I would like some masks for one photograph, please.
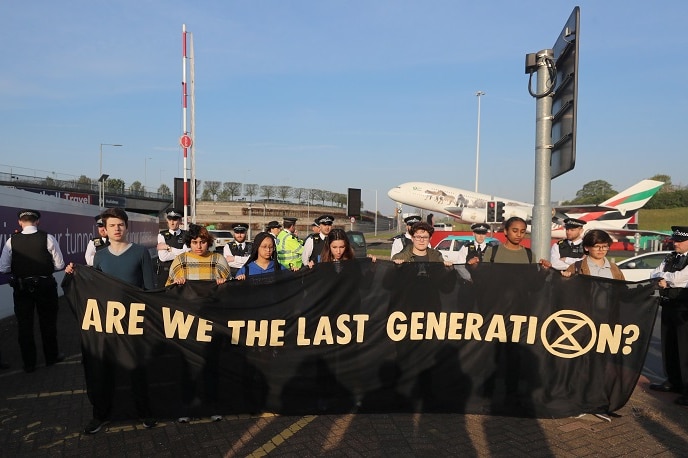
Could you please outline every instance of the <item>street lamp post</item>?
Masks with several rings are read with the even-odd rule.
[[[477,137],[476,156],[475,189],[476,194],[478,191],[479,163],[480,145],[480,129],[481,107],[480,103],[481,99],[481,95],[482,96],[486,94],[482,91],[477,91],[475,95],[477,96],[478,100],[478,107],[477,130]]]
[[[152,159],[152,157],[146,157],[144,160],[144,196],[146,191],[147,185],[147,161]]]
[[[248,236],[249,240],[252,240],[252,233],[251,235],[252,227],[252,204],[250,201],[248,204],[249,215],[249,219]]]
[[[120,147],[124,145],[118,144],[106,144],[100,143],[100,163],[99,172],[100,176],[99,180],[99,208],[104,208],[104,196],[105,180],[110,176],[103,173],[102,167],[103,161],[103,146],[107,146]]]

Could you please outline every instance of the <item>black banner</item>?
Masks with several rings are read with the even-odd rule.
[[[368,260],[320,264],[311,270],[256,276],[218,286],[212,282],[194,282],[146,293],[82,265],[64,286],[81,330],[88,396],[96,403],[114,396],[112,418],[137,418],[145,409],[157,417],[200,416],[215,414],[271,412],[293,414],[360,412],[458,412],[543,417],[563,417],[585,413],[602,413],[619,409],[629,399],[641,371],[650,340],[657,309],[651,283],[629,283],[582,276],[563,278],[556,272],[540,272],[532,265],[481,264],[471,272],[472,282],[463,281],[455,269],[428,263],[404,264]]]

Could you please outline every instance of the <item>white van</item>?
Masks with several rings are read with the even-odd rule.
[[[452,224],[440,223],[438,224],[434,224],[433,226],[435,231],[451,231],[453,230],[453,226]]]

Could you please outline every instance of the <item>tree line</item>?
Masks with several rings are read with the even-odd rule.
[[[647,203],[644,208],[651,209],[664,209],[671,208],[688,207],[688,187],[673,184],[670,176],[663,174],[656,174],[648,179],[664,182],[664,184],[657,194],[651,199]],[[576,194],[576,197],[572,200],[563,202],[563,205],[575,205],[598,204],[608,199],[619,192],[613,189],[611,184],[604,180],[595,180],[585,184]]]
[[[319,202],[324,206],[327,201],[333,206],[344,207],[347,203],[347,195],[331,191],[283,185],[272,185],[244,184],[237,182],[224,182],[208,180],[203,182],[203,189],[200,196],[200,201],[222,201],[227,202],[236,200],[242,196],[252,202],[257,197],[261,197],[266,200],[279,200],[287,202],[291,199],[300,204]]]

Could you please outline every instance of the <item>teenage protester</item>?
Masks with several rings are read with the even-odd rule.
[[[277,262],[275,240],[271,234],[266,232],[261,232],[254,238],[252,251],[247,261],[239,270],[236,276],[236,280],[244,280],[250,276],[259,275],[275,272],[281,270],[282,266]]]
[[[122,208],[108,208],[101,214],[106,228],[110,244],[107,248],[97,252],[94,258],[94,268],[127,283],[145,290],[154,289],[155,283],[151,257],[146,247],[127,241],[128,223],[128,215]],[[93,381],[87,385],[87,394],[93,406],[93,418],[84,428],[85,434],[95,434],[109,423],[115,387],[115,374],[118,363],[115,355],[106,350],[101,358],[84,355],[83,362],[87,380]],[[148,401],[148,387],[145,367],[137,366],[130,371],[132,389],[137,410],[145,428],[152,428],[157,424],[157,420],[152,418]],[[71,262],[64,271],[69,274],[74,273],[75,266]]]
[[[0,256],[0,272],[12,274],[10,284],[13,289],[14,308],[18,329],[18,338],[23,364],[24,371],[28,373],[35,372],[37,354],[34,336],[34,313],[38,314],[44,359],[48,367],[64,360],[64,355],[58,352],[57,333],[58,294],[56,281],[53,276],[53,272],[64,269],[65,265],[59,245],[54,236],[38,229],[40,214],[37,210],[24,209],[18,212],[18,221],[23,231],[14,234],[8,239]]]
[[[625,280],[623,273],[616,264],[610,261],[606,256],[613,241],[610,235],[602,230],[594,229],[587,232],[583,238],[581,243],[585,255],[579,260],[570,265],[566,270],[561,272],[562,276],[569,277],[574,274],[580,274],[605,278],[621,280]]]
[[[392,257],[392,261],[397,264],[401,264],[405,262],[442,262],[446,266],[451,267],[452,263],[444,260],[442,254],[437,250],[429,247],[429,241],[434,229],[434,228],[425,222],[416,222],[411,227],[409,231],[412,240],[412,244],[408,245],[401,251]]]
[[[527,227],[526,221],[519,217],[510,217],[504,224],[505,243],[488,247],[483,256],[483,262],[514,264],[529,264],[533,263],[532,252],[529,248],[522,246],[521,244],[526,235]],[[545,259],[540,259],[538,263],[545,269],[548,269],[553,265]]]
[[[421,221],[421,217],[417,215],[410,215],[403,219],[406,224],[406,232],[398,235],[394,237],[390,254],[390,258],[403,250],[406,246],[411,245],[412,241],[412,235],[410,234],[410,230],[413,225]]]
[[[230,268],[225,258],[219,253],[209,251],[214,239],[205,227],[193,223],[185,234],[184,245],[190,247],[190,251],[182,253],[175,258],[170,267],[170,274],[165,286],[173,284],[183,284],[188,280],[209,280],[214,281],[218,284],[223,284],[230,276]]]

